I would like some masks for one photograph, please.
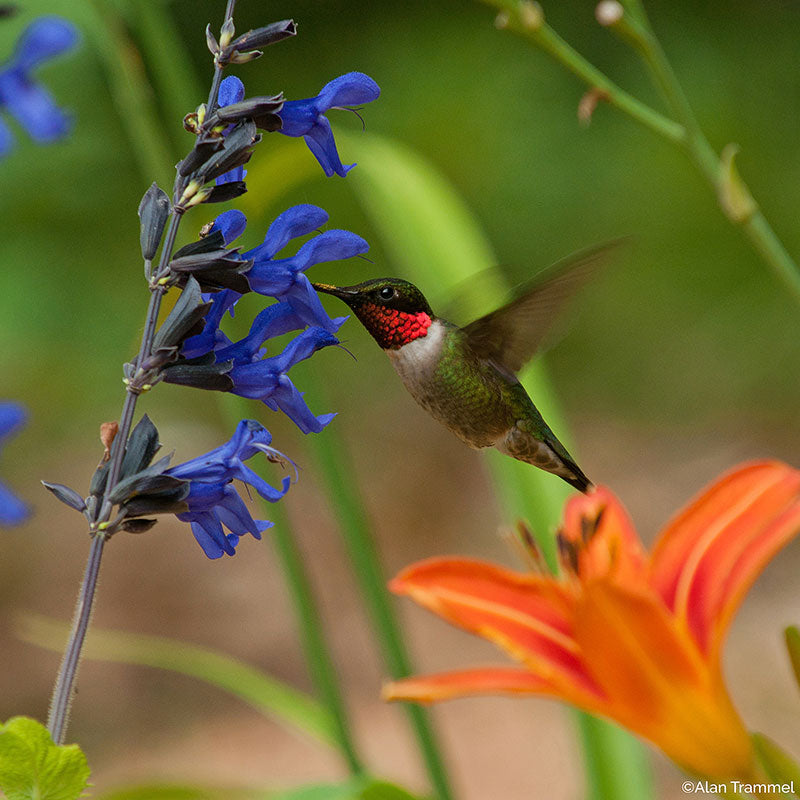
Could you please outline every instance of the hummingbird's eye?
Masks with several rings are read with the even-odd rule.
[[[395,290],[392,287],[386,286],[379,290],[379,295],[381,299],[386,300],[392,299],[396,294]]]

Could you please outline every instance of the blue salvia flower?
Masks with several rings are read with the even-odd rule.
[[[0,525],[12,525],[19,524],[28,516],[29,512],[27,505],[14,495],[10,490],[0,483]],[[0,441],[16,431],[24,422],[27,415],[23,407],[13,402],[5,401],[0,403]]]
[[[58,17],[40,17],[32,22],[25,30],[17,43],[14,54],[0,69],[0,107],[5,108],[27,132],[35,142],[50,142],[62,137],[69,131],[70,117],[58,107],[48,91],[33,80],[31,73],[36,66],[73,48],[79,40],[77,29],[70,23]],[[0,120],[0,156],[5,155],[13,147],[13,138],[7,126]]]
[[[186,340],[182,352],[183,357],[197,358],[213,352],[215,363],[231,362],[233,367],[226,373],[232,382],[231,393],[252,399],[260,400],[273,410],[282,410],[305,433],[321,431],[333,418],[334,414],[313,415],[287,374],[296,363],[309,357],[317,350],[323,347],[338,344],[338,339],[333,334],[318,326],[309,328],[292,340],[280,354],[266,359],[263,344],[272,338],[306,326],[288,302],[278,302],[261,311],[256,317],[247,336],[234,344],[218,329],[211,330],[208,320],[202,333]],[[333,323],[337,328],[344,322],[345,318],[339,318]],[[224,308],[222,301],[208,313]],[[221,319],[221,314],[215,314],[215,320]]]
[[[337,78],[328,83],[316,97],[302,100],[286,101],[278,113],[283,123],[280,133],[294,138],[301,135],[329,178],[334,173],[343,177],[356,165],[343,166],[338,153],[330,124],[324,113],[335,108],[344,108],[371,102],[379,97],[380,89],[373,79],[363,73],[351,72]]]
[[[280,354],[269,358],[260,358],[247,361],[246,356],[234,358],[234,366],[228,374],[234,384],[232,393],[247,398],[260,400],[273,410],[281,410],[306,434],[311,432],[318,433],[335,417],[334,412],[315,416],[310,410],[287,374],[290,368],[323,347],[339,344],[338,339],[331,333],[319,327],[311,327],[292,340]],[[229,353],[243,344],[244,340],[230,348]]]
[[[314,205],[302,204],[290,208],[277,217],[270,226],[261,245],[241,254],[242,259],[253,259],[253,266],[244,274],[253,291],[288,302],[305,324],[321,326],[332,333],[338,329],[340,322],[332,320],[324,310],[317,294],[304,273],[306,269],[318,263],[345,259],[368,252],[369,245],[363,238],[349,231],[334,229],[319,234],[304,244],[294,256],[278,259],[273,258],[290,240],[314,232],[329,219],[326,211]],[[221,231],[227,245],[240,235],[244,228],[242,212],[226,212],[217,218],[212,229]],[[224,301],[230,302],[230,296]]]
[[[167,475],[191,482],[186,501],[190,510],[176,515],[179,519],[190,523],[193,534],[207,556],[213,559],[233,554],[241,536],[249,533],[257,539],[261,539],[261,532],[272,526],[272,522],[253,519],[241,498],[230,483],[235,479],[241,480],[257,491],[260,496],[270,502],[276,502],[284,496],[291,482],[289,477],[284,478],[280,490],[272,486],[243,463],[259,452],[266,454],[270,460],[286,460],[271,446],[271,435],[261,424],[253,420],[241,420],[235,433],[229,441],[209,452],[166,471]]]

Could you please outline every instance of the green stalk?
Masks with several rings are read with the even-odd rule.
[[[352,775],[361,776],[365,774],[365,769],[356,749],[338,681],[338,674],[320,622],[321,617],[312,585],[294,536],[289,518],[282,501],[274,504],[260,500],[265,516],[275,524],[266,537],[273,542],[291,595],[300,630],[302,645],[308,669],[318,697],[331,715],[336,743]],[[241,418],[248,418],[252,413],[251,404],[243,399],[230,395],[225,395],[220,403],[223,413],[233,427]],[[254,459],[249,466],[264,479],[270,478],[259,459]]]
[[[603,100],[686,151],[695,166],[718,196],[720,207],[732,224],[740,226],[758,254],[796,298],[800,299],[800,268],[788,252],[755,202],[746,184],[736,175],[737,190],[748,198],[749,204],[745,212],[731,207],[721,198],[726,178],[724,164],[698,125],[689,103],[661,46],[652,29],[640,0],[623,0],[624,12],[618,21],[609,24],[610,28],[637,50],[650,71],[656,85],[677,117],[677,122],[662,115],[623,90],[573,48],[546,23],[540,7],[529,0],[482,0],[487,4],[499,10],[498,25],[530,40],[591,88],[600,91]]]
[[[720,158],[701,129],[672,67],[652,28],[643,6],[638,0],[628,0],[633,13],[624,15],[612,28],[639,53],[649,70],[654,82],[688,133],[682,143],[698,169],[713,189],[719,191],[725,176]],[[738,190],[750,200],[750,205],[745,213],[740,213],[720,202],[723,211],[733,224],[740,225],[758,253],[799,300],[800,298],[800,270],[755,203],[745,183],[737,176]]]
[[[351,479],[342,480],[342,476],[351,476],[354,472],[348,458],[346,444],[333,424],[320,434],[308,437],[308,441],[316,461],[316,472],[323,480],[365,602],[369,610],[388,670],[393,680],[411,675],[412,667],[394,610],[385,585],[386,581],[362,500]],[[432,786],[439,800],[450,800],[453,796],[447,775],[427,712],[418,705],[405,704],[404,708],[409,717]],[[322,382],[313,380],[309,374],[304,383],[321,407],[329,405]]]
[[[498,9],[500,13],[497,19],[498,27],[509,30],[530,40],[540,47],[591,88],[600,90],[603,94],[603,99],[665,138],[678,143],[683,141],[686,133],[683,126],[666,117],[626,92],[573,48],[551,27],[545,22],[543,12],[534,3],[505,0],[482,0],[488,5]]]

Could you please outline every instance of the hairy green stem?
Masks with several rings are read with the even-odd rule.
[[[72,697],[72,687],[77,673],[82,649],[90,621],[103,549],[106,538],[103,534],[96,534],[93,538],[69,638],[58,676],[49,711],[47,727],[54,742],[59,745],[64,742]]]

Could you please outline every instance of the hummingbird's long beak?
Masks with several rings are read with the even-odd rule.
[[[338,287],[331,285],[319,283],[312,283],[313,288],[318,291],[335,296],[347,302],[348,299],[351,299],[358,294],[357,290],[352,287]]]

